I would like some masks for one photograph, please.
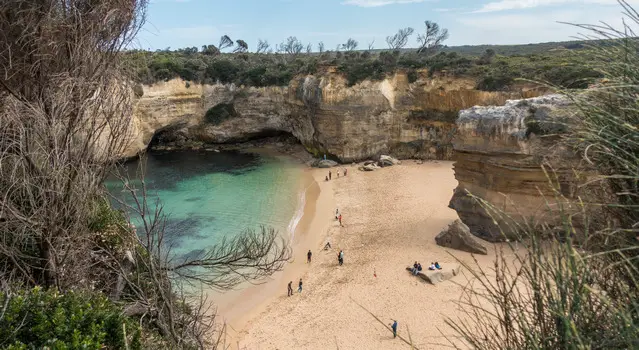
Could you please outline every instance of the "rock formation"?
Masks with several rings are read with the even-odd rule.
[[[435,239],[437,244],[441,246],[464,251],[475,254],[479,254],[486,255],[488,249],[475,240],[467,226],[459,220],[455,220],[447,229],[438,234]]]
[[[556,214],[549,215],[549,210],[556,206],[558,194],[569,202],[578,196],[586,196],[586,188],[579,185],[574,171],[580,158],[560,146],[558,139],[565,130],[565,120],[573,111],[568,100],[558,95],[549,95],[529,99],[508,101],[502,107],[474,107],[461,111],[457,120],[458,132],[453,141],[455,152],[455,176],[459,183],[448,206],[456,210],[462,222],[468,226],[473,234],[489,241],[498,241],[517,238],[507,224],[545,221],[552,223]],[[556,190],[549,185],[549,178],[540,165],[544,162],[554,172],[550,175],[560,186]],[[495,210],[492,216],[472,195],[490,203]],[[581,183],[596,175],[588,171],[579,174]]]
[[[449,280],[458,275],[461,269],[460,265],[456,264],[453,264],[445,266],[440,270],[430,270],[426,269],[418,273],[416,277],[418,277],[425,281],[434,285]],[[411,271],[411,267],[407,267],[406,270]]]
[[[233,85],[205,85],[190,83],[177,79],[143,87],[141,96],[136,101],[131,142],[123,157],[131,157],[144,150],[153,142],[167,144],[174,148],[188,147],[194,143],[234,143],[283,133],[293,135],[315,156],[320,157],[326,154],[348,162],[389,154],[399,158],[452,159],[452,139],[455,132],[455,120],[459,110],[475,105],[503,104],[507,99],[535,96],[544,92],[522,86],[511,92],[490,92],[475,90],[476,82],[472,79],[440,77],[429,77],[425,71],[416,82],[409,83],[406,74],[401,72],[378,82],[365,81],[349,88],[341,74],[328,72],[321,75],[294,78],[287,87],[237,87]]]

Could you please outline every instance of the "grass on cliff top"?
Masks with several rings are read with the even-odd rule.
[[[455,330],[459,337],[449,339],[454,346],[468,346],[477,349],[639,349],[639,99],[639,49],[631,26],[639,27],[639,14],[622,0],[627,26],[618,30],[604,25],[580,27],[597,38],[612,40],[614,45],[597,45],[582,54],[589,67],[604,76],[604,83],[581,94],[564,90],[565,95],[574,101],[577,113],[571,121],[563,145],[575,151],[590,169],[596,169],[601,176],[591,181],[589,185],[598,187],[610,196],[599,196],[594,203],[579,199],[564,197],[554,173],[548,171],[549,184],[556,189],[555,197],[547,200],[558,208],[553,213],[561,219],[559,225],[529,220],[516,224],[490,203],[475,197],[481,207],[497,221],[511,222],[504,230],[515,231],[521,239],[519,246],[512,244],[497,247],[494,268],[483,271],[477,263],[464,266],[471,275],[471,281],[465,288],[459,304],[465,315],[457,319],[448,319],[447,324]],[[593,210],[601,215],[588,215]]]

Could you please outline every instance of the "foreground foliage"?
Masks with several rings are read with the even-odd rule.
[[[550,185],[557,189],[555,198],[548,198],[559,208],[553,213],[562,219],[559,227],[542,222],[527,221],[508,230],[518,232],[521,242],[519,246],[513,244],[498,248],[494,269],[484,270],[473,265],[466,265],[473,278],[459,302],[467,317],[447,321],[460,337],[450,341],[458,346],[462,343],[478,349],[639,349],[639,176],[639,103],[636,97],[639,90],[639,51],[631,26],[617,30],[605,25],[592,26],[582,25],[596,38],[608,40],[606,45],[594,45],[584,57],[605,79],[600,85],[583,93],[564,91],[579,110],[569,122],[563,145],[577,152],[590,169],[596,169],[601,176],[591,182],[611,191],[609,197],[601,196],[596,202],[564,197],[553,174],[549,172]],[[639,26],[639,14],[624,1],[620,1],[629,23]],[[500,211],[489,203],[476,199],[497,221],[508,222]],[[588,215],[592,207],[602,211],[604,217]]]
[[[37,287],[17,294],[9,293],[0,293],[0,305],[3,306],[0,313],[0,347],[10,349],[46,348],[55,349],[141,349],[140,328],[135,322],[123,316],[121,308],[116,307],[106,298],[100,295],[94,296],[71,292],[63,294],[53,290],[46,291]]]

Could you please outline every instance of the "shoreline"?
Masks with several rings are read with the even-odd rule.
[[[299,207],[293,215],[287,228],[295,227],[291,232],[287,232],[292,252],[291,261],[284,266],[283,270],[276,273],[263,283],[239,287],[235,290],[219,293],[210,294],[217,308],[217,324],[227,324],[227,343],[233,350],[246,334],[251,322],[268,308],[271,303],[279,297],[286,296],[286,286],[289,280],[296,286],[299,278],[304,278],[310,267],[306,264],[306,254],[309,248],[315,251],[320,249],[319,245],[325,240],[335,205],[331,181],[327,183],[323,180],[324,173],[329,169],[320,169],[303,166],[302,171],[301,185],[298,194]],[[295,224],[298,212],[302,212]]]
[[[436,245],[434,237],[458,217],[456,212],[447,206],[457,182],[453,172],[453,161],[414,162],[404,160],[404,164],[363,173],[348,165],[349,175],[325,183],[323,176],[328,169],[315,170],[322,192],[331,192],[334,207],[316,219],[325,222],[327,230],[315,237],[313,263],[300,271],[304,273],[304,292],[288,298],[285,293],[286,286],[283,282],[278,293],[262,310],[256,310],[240,335],[239,349],[323,349],[336,347],[354,349],[402,349],[407,346],[396,339],[372,317],[359,307],[358,303],[383,320],[398,319],[400,335],[406,336],[408,326],[416,346],[423,349],[447,349],[445,336],[452,336],[453,332],[444,322],[450,318],[465,317],[455,304],[469,275],[464,271],[452,281],[431,285],[406,272],[405,267],[417,260],[424,265],[437,260],[443,265],[457,264],[456,258],[473,265],[474,258],[468,253],[452,250]],[[488,269],[492,266],[494,254],[475,256],[479,265]],[[333,248],[329,252],[322,251],[323,244],[318,244],[320,237],[328,237]],[[342,228],[334,219],[335,207],[344,215]],[[345,254],[343,267],[337,264],[336,254],[342,248]],[[304,250],[298,254],[304,260]]]

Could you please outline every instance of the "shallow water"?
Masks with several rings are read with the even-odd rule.
[[[171,244],[174,256],[178,257],[195,253],[225,238],[230,238],[247,229],[259,230],[261,226],[273,227],[286,236],[291,234],[299,215],[303,199],[300,195],[301,165],[288,157],[264,153],[193,151],[177,151],[148,152],[144,166],[145,180],[149,195],[149,204],[159,198],[167,215],[166,235],[167,243]],[[122,189],[122,184],[114,178],[108,180],[106,185],[110,192],[132,204],[132,200]],[[125,169],[130,179],[134,179],[140,168],[140,161],[128,162]],[[139,218],[132,217],[132,222],[137,226],[141,225]],[[136,186],[140,187],[140,181],[132,181]]]

